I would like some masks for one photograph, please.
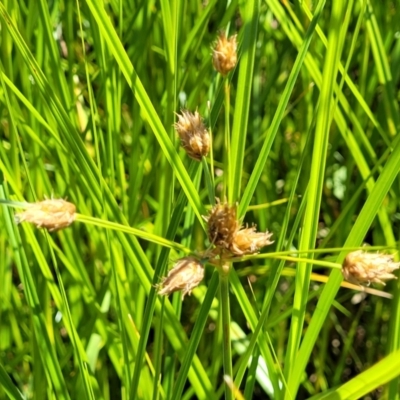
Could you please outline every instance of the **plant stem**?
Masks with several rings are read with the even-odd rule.
[[[204,177],[206,184],[209,200],[211,206],[215,205],[215,198],[214,183],[206,160],[205,157],[202,157],[202,164],[204,172]]]
[[[223,334],[223,357],[224,375],[230,377],[233,381],[232,362],[231,344],[230,335],[230,312],[229,289],[229,272],[232,265],[225,263],[220,270],[220,288],[221,310],[222,314]],[[225,400],[233,400],[233,392],[226,383],[225,386]]]
[[[230,112],[230,87],[228,79],[224,78],[225,106],[225,150],[226,154],[224,160],[225,165],[224,166],[224,177],[225,175],[224,183],[223,194],[222,198],[224,199],[226,195],[228,185],[230,191],[232,179],[231,174],[231,157],[230,150],[231,152],[230,127],[230,122],[229,118]]]

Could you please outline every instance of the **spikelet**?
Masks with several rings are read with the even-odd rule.
[[[214,68],[220,73],[225,76],[236,66],[237,60],[237,37],[235,34],[228,39],[225,32],[220,32],[216,42],[215,43],[212,55],[212,60]]]
[[[208,154],[210,146],[210,136],[208,131],[203,123],[201,116],[198,112],[192,113],[186,110],[182,110],[181,114],[177,114],[178,120],[174,126],[181,140],[182,147],[184,148],[189,157],[195,160],[200,161],[202,157]]]
[[[218,247],[222,248],[229,249],[240,226],[237,220],[237,204],[231,205],[225,202],[222,205],[217,198],[217,202],[207,217],[203,216],[203,218],[207,221],[208,227],[208,236],[211,243]]]
[[[400,263],[393,262],[393,256],[384,254],[374,253],[367,253],[361,250],[357,250],[348,254],[343,263],[342,273],[345,279],[351,282],[359,283],[379,283],[385,285],[384,281],[397,278],[392,272],[400,267]]]
[[[221,204],[218,198],[216,204],[207,217],[202,217],[207,221],[208,227],[208,235],[210,242],[218,248],[226,250],[235,255],[240,256],[248,254],[253,254],[259,252],[261,248],[274,242],[270,240],[272,233],[267,232],[257,232],[255,226],[243,228],[237,218],[237,204],[231,205],[225,202]]]
[[[234,254],[240,256],[242,255],[258,253],[262,247],[269,245],[273,243],[270,239],[273,233],[267,232],[257,232],[255,226],[250,227],[252,228],[245,228],[238,231],[235,235],[232,243],[230,247],[230,251]]]
[[[185,257],[179,260],[169,272],[167,276],[161,282],[157,287],[159,295],[165,295],[167,296],[172,293],[178,291],[182,291],[182,301],[186,293],[190,295],[192,290],[199,285],[204,277],[204,266],[194,257]]]
[[[75,205],[62,199],[47,199],[43,201],[35,203],[31,203],[25,211],[18,213],[14,216],[15,221],[17,224],[25,221],[32,223],[39,228],[47,228],[50,232],[68,227],[75,219],[76,215],[76,209]]]

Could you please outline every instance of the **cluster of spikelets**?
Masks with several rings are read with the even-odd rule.
[[[221,203],[217,198],[217,202],[208,215],[203,217],[207,223],[207,231],[210,244],[215,247],[202,257],[189,256],[178,260],[168,274],[158,286],[158,294],[163,295],[168,295],[176,291],[182,291],[182,298],[200,284],[204,276],[204,262],[211,261],[217,257],[224,260],[234,257],[257,253],[264,247],[272,243],[271,238],[272,234],[268,232],[257,232],[255,226],[243,227],[237,216],[237,204],[231,205],[225,202]],[[369,253],[359,250],[348,254],[343,262],[342,271],[344,278],[352,283],[363,284],[377,283],[384,284],[386,280],[397,279],[393,272],[400,268],[400,263],[393,261],[393,256],[377,253]],[[70,226],[76,217],[76,209],[75,205],[62,199],[47,199],[40,202],[28,204],[25,211],[15,214],[15,223],[29,222],[40,228],[44,228],[51,232]],[[203,122],[202,118],[198,112],[192,113],[184,109],[176,122],[175,128],[180,138],[182,146],[191,159],[199,161],[208,154],[210,147],[210,135]],[[237,64],[237,35],[227,38],[225,33],[221,32],[214,46],[212,57],[213,66],[221,75],[226,76]]]
[[[207,156],[210,148],[210,135],[203,122],[203,119],[197,111],[193,113],[187,110],[183,110],[178,115],[178,120],[174,126],[179,136],[182,146],[189,157],[197,161],[201,161],[202,157]],[[227,39],[225,32],[221,32],[214,46],[212,57],[213,66],[221,75],[225,76],[236,66],[237,60],[237,36],[234,35]]]
[[[44,228],[50,231],[50,232],[65,228],[72,224],[76,217],[76,209],[75,205],[62,199],[47,199],[40,202],[28,204],[26,209],[22,212],[16,214],[14,218],[17,224],[26,221],[35,225],[39,228]]]
[[[210,243],[215,248],[200,260],[195,257],[186,257],[178,260],[173,268],[157,287],[160,295],[168,295],[176,291],[182,291],[183,297],[199,284],[204,277],[204,261],[212,261],[217,257],[224,259],[256,253],[263,247],[273,243],[270,239],[272,234],[268,232],[257,232],[255,226],[249,227],[243,227],[237,216],[237,204],[231,205],[225,202],[221,203],[217,198],[217,203],[212,209],[209,215],[203,217],[207,223],[207,230]],[[175,128],[180,138],[182,146],[190,158],[199,161],[208,154],[210,147],[210,135],[204,124],[202,119],[198,112],[192,113],[184,109],[178,116]],[[226,37],[225,32],[221,32],[214,45],[212,56],[212,62],[214,67],[221,75],[226,76],[237,64],[237,36]]]
[[[215,245],[221,256],[222,257],[232,255],[237,256],[258,253],[262,247],[266,246],[274,242],[270,240],[272,233],[267,232],[257,232],[255,226],[243,228],[237,217],[237,204],[231,205],[227,203],[221,203],[217,198],[217,203],[212,209],[209,215],[203,218],[207,221],[208,235],[211,244]]]
[[[234,35],[229,38],[228,39],[225,32],[221,32],[218,37],[215,43],[212,55],[212,60],[214,68],[223,76],[227,75],[236,65],[237,61],[237,35]]]
[[[257,232],[255,227],[243,227],[237,217],[237,204],[231,205],[225,202],[221,203],[217,198],[217,203],[212,209],[208,216],[203,216],[207,223],[207,231],[209,240],[211,245],[215,246],[213,250],[205,253],[200,259],[192,256],[179,259],[167,277],[163,279],[158,287],[159,294],[164,295],[168,295],[176,291],[182,291],[182,297],[191,293],[192,289],[199,285],[204,275],[204,268],[203,264],[205,261],[212,262],[218,257],[222,260],[226,261],[233,257],[257,253],[264,247],[274,242],[270,240],[272,233],[267,232]]]
[[[398,278],[392,273],[400,267],[400,262],[394,262],[392,255],[377,253],[367,253],[361,250],[360,250],[349,253],[346,257],[343,264],[342,272],[344,277],[347,281],[359,284],[365,283],[369,285],[371,283],[377,283],[385,285],[385,281]]]
[[[181,291],[183,297],[199,285],[204,276],[204,262],[213,262],[216,257],[226,260],[232,257],[258,253],[264,247],[274,242],[270,241],[272,234],[268,232],[257,232],[255,226],[243,227],[237,216],[237,204],[232,205],[218,201],[208,216],[203,216],[207,224],[207,231],[209,240],[214,249],[207,252],[207,256],[197,257],[190,256],[178,260],[174,266],[158,286],[158,294],[163,295],[168,295],[176,291]],[[362,251],[355,251],[347,255],[342,267],[343,276],[347,280],[358,284],[369,283],[379,283],[384,284],[385,280],[397,278],[391,273],[400,267],[400,263],[394,263],[392,255],[373,254]],[[210,135],[198,112],[192,113],[184,109],[178,117],[175,128],[180,138],[182,146],[190,158],[199,161],[208,154],[210,147]],[[214,45],[212,56],[213,67],[224,77],[237,65],[237,34],[228,38],[225,33],[221,31]]]

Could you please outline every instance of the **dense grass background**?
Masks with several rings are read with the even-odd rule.
[[[398,246],[400,221],[399,200],[400,140],[399,90],[400,68],[399,1],[278,1],[123,1],[1,0],[0,5],[1,37],[0,94],[1,137],[0,150],[0,197],[5,200],[34,202],[48,196],[67,198],[78,207],[78,219],[70,228],[50,234],[26,223],[16,226],[13,220],[14,209],[4,203],[1,211],[0,238],[0,398],[71,399],[200,399],[233,398],[316,399],[399,398],[400,350],[399,281],[390,282],[384,289],[393,299],[343,288],[339,266],[348,252],[366,243],[393,252]],[[166,299],[156,295],[155,286],[179,257],[208,248],[203,218],[210,206],[205,170],[211,164],[191,161],[180,147],[172,124],[181,108],[199,111],[212,131],[216,196],[238,203],[244,222],[272,232],[275,243],[259,255],[235,261],[227,282],[213,265],[206,265],[206,280],[182,302],[179,292]],[[211,46],[221,29],[238,34],[239,61],[236,69],[224,79],[212,69]],[[224,372],[232,372],[233,385],[225,385]]]

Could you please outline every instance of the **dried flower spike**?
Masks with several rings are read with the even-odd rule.
[[[30,204],[26,210],[15,215],[14,218],[17,224],[25,221],[35,224],[38,228],[42,227],[47,229],[51,232],[57,230],[67,227],[75,220],[76,214],[76,209],[75,205],[62,199],[47,199],[40,202]]]
[[[230,251],[234,254],[239,256],[247,254],[251,254],[258,253],[262,247],[269,245],[273,243],[270,239],[273,233],[267,232],[257,232],[254,226],[250,228],[245,228],[240,230],[235,234],[234,239],[230,247]]]
[[[222,204],[220,202],[217,198],[217,203],[212,209],[210,213],[207,217],[202,217],[207,221],[208,227],[208,236],[211,243],[218,247],[227,249],[229,250],[236,234],[240,226],[239,222],[237,220],[237,205],[230,205],[226,202]]]
[[[214,47],[212,55],[212,60],[214,68],[220,73],[225,76],[234,68],[237,62],[237,37],[235,34],[228,39],[226,36],[225,32],[220,32]]]
[[[384,281],[397,278],[392,272],[400,267],[400,263],[393,262],[393,256],[384,254],[374,253],[367,253],[361,250],[360,250],[349,253],[346,257],[343,264],[342,272],[345,279],[351,282],[359,283],[380,283],[385,285]]]
[[[185,257],[179,260],[178,260],[174,267],[170,270],[166,278],[164,278],[158,287],[158,294],[167,296],[172,293],[178,291],[182,291],[182,301],[186,293],[190,295],[192,290],[197,287],[204,277],[204,266],[194,257]]]
[[[177,114],[178,120],[174,126],[181,140],[182,147],[183,147],[190,158],[200,161],[202,157],[208,154],[210,146],[210,135],[204,124],[200,115],[197,111],[194,114],[186,110],[182,110],[181,114]]]

